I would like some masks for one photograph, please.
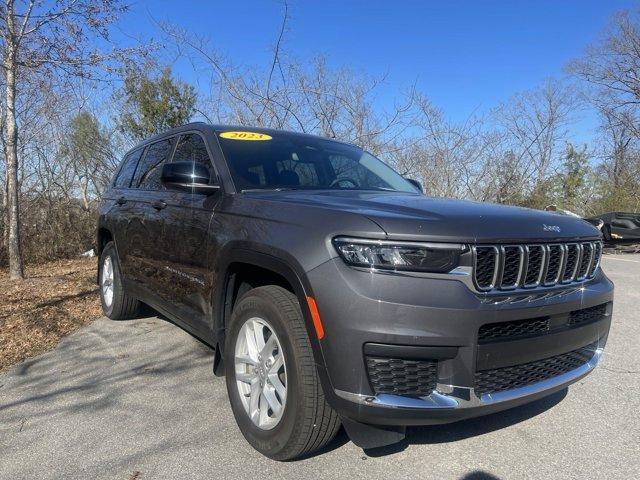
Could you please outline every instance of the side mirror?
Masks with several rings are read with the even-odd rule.
[[[420,182],[414,179],[409,178],[405,178],[405,180],[406,180],[419,190],[421,193],[425,193],[424,192],[423,188]]]
[[[200,163],[188,161],[176,161],[178,162],[167,163],[163,165],[161,180],[168,187],[195,193],[202,193],[209,194],[218,190],[220,186],[210,184],[211,177],[209,169],[204,165]]]

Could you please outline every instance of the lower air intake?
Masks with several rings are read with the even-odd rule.
[[[384,358],[367,356],[366,360],[370,383],[375,393],[422,396],[427,396],[436,388],[437,378],[437,362],[428,360],[409,360],[393,358]]]
[[[548,358],[524,364],[476,372],[474,389],[477,395],[487,394],[510,390],[522,387],[552,378],[578,368],[588,362],[594,355],[596,348],[596,343],[573,351]]]

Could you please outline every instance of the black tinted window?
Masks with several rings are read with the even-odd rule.
[[[123,161],[122,166],[114,182],[114,187],[119,188],[128,188],[130,185],[132,177],[136,169],[137,164],[144,149],[139,149],[126,155]]]
[[[181,136],[177,146],[173,157],[173,161],[189,161],[204,164],[208,166],[210,165],[210,161],[206,147],[203,138],[197,134],[187,134]]]
[[[164,163],[168,158],[171,153],[172,143],[171,139],[167,139],[152,144],[148,146],[144,157],[140,163],[136,172],[133,184],[138,186],[139,189],[154,190],[160,190],[164,189],[161,180],[162,167]]]

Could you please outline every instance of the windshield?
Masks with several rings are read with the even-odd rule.
[[[238,190],[260,189],[324,189],[396,191],[417,193],[416,188],[396,172],[374,156],[357,147],[329,140],[293,134],[277,133],[264,134],[242,131],[225,131],[218,133],[220,144],[235,184]]]

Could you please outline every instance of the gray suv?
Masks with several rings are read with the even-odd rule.
[[[229,399],[240,430],[251,445],[270,458],[284,460],[305,456],[329,443],[342,425],[354,443],[366,449],[383,446],[402,440],[407,426],[452,422],[521,405],[562,389],[589,373],[599,361],[609,331],[614,287],[599,267],[602,250],[599,231],[581,219],[522,208],[426,197],[416,181],[407,180],[362,148],[315,136],[256,128],[216,126],[196,122],[148,139],[126,154],[101,205],[98,222],[99,279],[103,311],[112,320],[135,317],[142,301],[214,348],[214,374],[225,375]]]

